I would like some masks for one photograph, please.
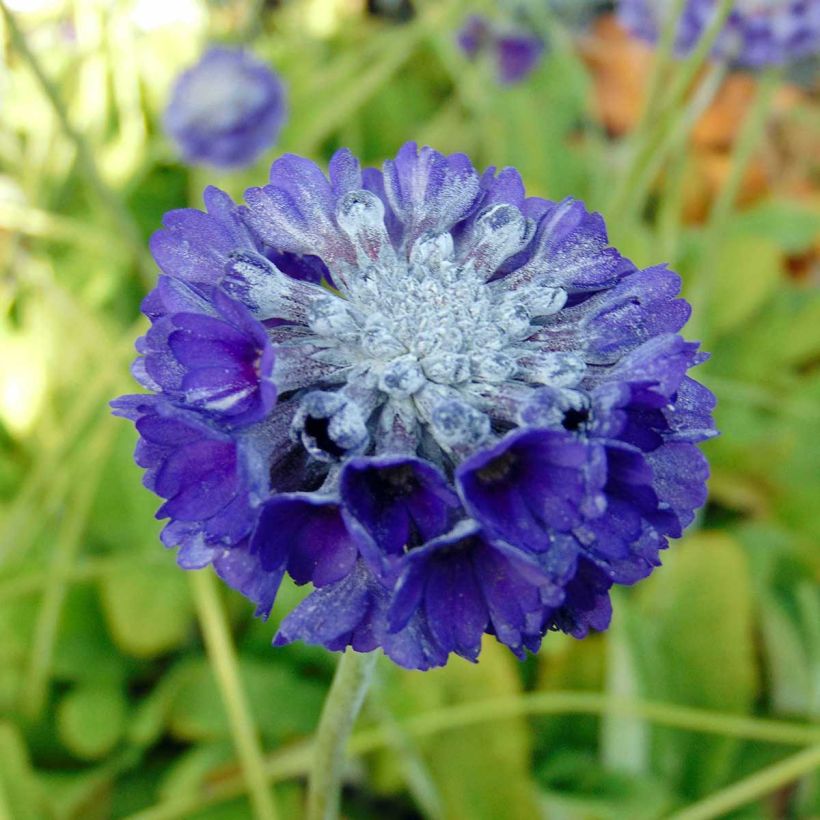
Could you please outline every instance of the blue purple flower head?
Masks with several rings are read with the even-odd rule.
[[[175,83],[164,118],[164,128],[177,145],[185,162],[230,170],[249,165],[275,143],[285,118],[285,101],[282,83],[269,67],[244,50],[228,47],[211,47],[195,65],[182,73]]]
[[[696,444],[714,435],[712,394],[687,373],[706,356],[679,335],[690,313],[677,276],[662,265],[642,270],[609,246],[603,220],[573,199],[556,202],[528,196],[514,168],[477,172],[464,154],[447,156],[409,142],[380,170],[362,167],[346,149],[333,155],[327,176],[310,160],[287,154],[273,164],[268,185],[247,190],[243,207],[215,188],[205,190],[205,210],[173,210],[151,242],[162,275],[142,308],[153,324],[139,344],[133,375],[151,393],[118,398],[114,411],[133,420],[140,435],[136,454],[146,485],[165,500],[157,515],[168,520],[161,537],[187,569],[212,565],[225,581],[253,600],[261,617],[269,613],[284,575],[313,590],[281,623],[276,644],[301,640],[335,649],[382,650],[399,665],[420,670],[444,664],[452,653],[475,661],[486,632],[522,657],[554,629],[579,637],[609,625],[611,586],[633,583],[652,572],[670,538],[678,537],[705,500],[708,467]]]
[[[495,72],[499,82],[508,85],[525,81],[537,68],[551,46],[545,36],[551,22],[556,23],[574,33],[583,31],[607,5],[603,0],[538,0],[532,3],[525,0],[513,0],[508,3],[500,3],[497,13],[490,17],[483,14],[472,14],[468,16],[457,33],[457,43],[466,57],[473,61],[487,54],[495,66]]]
[[[820,53],[820,2],[816,0],[735,0],[732,10],[713,47],[713,57],[746,68],[756,69],[771,65],[784,65]],[[675,5],[671,0],[620,0],[619,15],[621,22],[638,36],[653,42],[657,40],[666,19]],[[675,48],[679,56],[685,56],[693,50],[718,10],[718,0],[687,0],[675,33]]]
[[[469,60],[474,60],[483,54],[491,55],[495,63],[496,76],[501,84],[513,84],[523,81],[538,67],[545,50],[545,43],[542,37],[523,26],[501,24],[482,15],[473,14],[467,18],[457,35],[457,43]]]

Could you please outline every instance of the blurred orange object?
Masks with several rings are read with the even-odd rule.
[[[599,119],[611,135],[618,136],[632,129],[637,123],[644,105],[647,78],[651,73],[654,62],[653,48],[628,34],[619,24],[613,15],[605,15],[598,18],[589,35],[581,40],[581,54],[591,71],[594,79],[595,101]]]
[[[645,102],[648,81],[654,66],[653,49],[624,30],[612,14],[599,18],[579,47],[593,77],[597,117],[609,134],[618,137],[636,127]],[[816,195],[820,152],[820,134],[793,122],[792,114],[802,106],[813,105],[817,114],[817,103],[795,86],[785,85],[778,91],[763,145],[749,164],[738,195],[739,204],[749,204],[771,193],[802,197]],[[686,182],[684,217],[687,222],[701,222],[708,213],[716,194],[725,183],[731,163],[732,148],[757,92],[757,81],[753,74],[737,72],[726,77],[712,102],[693,128],[689,141],[690,167]]]

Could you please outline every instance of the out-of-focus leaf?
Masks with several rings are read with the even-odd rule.
[[[160,738],[166,726],[171,708],[179,689],[186,681],[186,668],[179,665],[170,670],[159,682],[150,693],[143,698],[135,707],[133,717],[127,730],[127,738],[130,743],[140,747],[149,747]]]
[[[421,744],[423,755],[442,800],[445,817],[478,820],[502,817],[512,819],[530,820],[537,815],[534,785],[528,772],[532,738],[526,720],[522,718],[509,718],[500,723],[495,722],[447,732]],[[416,713],[428,708],[485,699],[520,692],[521,687],[516,661],[503,646],[490,639],[484,643],[480,664],[474,665],[453,657],[444,669],[420,673],[397,673],[394,681],[387,681],[385,693],[397,715]]]
[[[701,274],[710,277],[708,315],[709,325],[715,333],[725,333],[748,319],[765,304],[768,298],[781,280],[781,250],[769,238],[753,235],[729,235],[721,243],[715,256],[714,267]]]
[[[171,766],[167,767],[158,788],[158,795],[167,799],[177,798],[183,795],[199,791],[214,769],[235,759],[235,750],[233,744],[229,740],[222,742],[203,743],[193,746],[177,757]]]
[[[253,716],[261,734],[268,740],[280,742],[289,737],[307,734],[315,727],[325,693],[324,684],[297,675],[291,669],[270,660],[264,661],[243,657],[240,662],[240,672]],[[186,660],[181,672],[181,683],[172,700],[170,711],[170,729],[180,739],[200,741],[218,740],[229,736],[230,730],[218,688],[209,665],[204,658],[196,659]]]
[[[107,763],[102,763],[97,768],[78,772],[51,771],[38,773],[49,807],[50,817],[54,820],[104,820],[112,816],[111,807],[111,792],[116,773]]]
[[[808,291],[800,294],[798,305],[782,335],[782,351],[783,359],[792,364],[809,363],[820,354],[820,294],[816,291]]]
[[[578,690],[599,691],[604,683],[606,656],[606,639],[602,636],[591,636],[582,642],[560,633],[551,633],[546,637],[538,657],[538,690]],[[565,715],[533,716],[534,742],[537,757],[550,756],[557,743],[566,747],[581,748],[597,742],[600,722],[596,716],[575,714]]]
[[[34,621],[37,610],[37,600],[33,598],[22,598],[0,601],[0,666],[7,668],[15,666],[21,666],[27,657],[33,634]]]
[[[140,480],[140,473],[132,460],[136,436],[124,423],[118,423],[119,427],[94,503],[90,519],[89,538],[109,549],[113,549],[134,556],[136,560],[149,549],[161,549],[159,538],[160,525],[153,516],[159,504],[159,499],[143,486]]]
[[[0,720],[0,816],[7,817],[11,820],[44,820],[47,816],[42,794],[34,776],[26,747],[18,729],[11,723]]]
[[[816,718],[820,715],[820,588],[811,580],[803,580],[797,583],[795,593],[798,612],[806,647],[811,671],[810,692],[808,711],[810,716]]]
[[[185,574],[177,568],[169,554],[168,565],[145,566],[136,560],[133,567],[108,573],[100,579],[99,586],[104,615],[113,639],[123,652],[140,657],[152,657],[179,646],[188,636],[193,622],[193,606]]]
[[[642,667],[649,695],[660,700],[717,710],[743,713],[750,709],[757,691],[758,675],[753,631],[751,586],[746,557],[740,545],[726,533],[712,532],[691,535],[681,543],[673,545],[665,559],[665,566],[644,583],[641,599],[643,627],[648,640],[640,649],[644,654]],[[725,779],[735,746],[734,742],[669,730],[658,730],[658,759],[671,783],[678,784],[683,794],[698,794],[713,788]]]
[[[557,749],[537,771],[538,781],[546,791],[544,802],[549,818],[565,812],[567,816],[600,820],[653,820],[667,815],[675,800],[664,785],[650,778],[605,770],[592,755]]]
[[[820,232],[820,212],[793,200],[775,199],[766,201],[735,216],[732,225],[733,230],[744,235],[761,237],[773,242],[786,253],[799,253],[810,247]]]
[[[127,706],[121,686],[113,683],[85,683],[76,687],[62,698],[57,711],[57,726],[60,739],[71,752],[80,759],[92,760],[104,757],[118,742],[124,729]]]
[[[128,662],[119,652],[104,629],[100,628],[102,614],[98,598],[91,584],[75,585],[69,589],[60,626],[59,638],[55,645],[53,666],[55,677],[65,680],[80,681],[119,680],[124,676]]]
[[[777,711],[788,714],[805,714],[809,711],[812,694],[812,672],[806,650],[797,627],[785,609],[771,594],[767,594],[761,603],[760,621],[766,656],[766,668],[769,678],[770,696]]]

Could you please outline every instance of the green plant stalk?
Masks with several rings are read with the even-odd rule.
[[[433,33],[446,29],[448,8],[443,12],[439,9],[427,10],[415,21],[397,31],[394,38],[387,34],[379,38],[380,48],[367,68],[349,88],[341,90],[310,122],[300,136],[300,153],[308,155],[316,152],[324,141],[341,125],[345,117],[349,117],[384,87],[409,59],[419,44]]]
[[[42,513],[57,504],[70,481],[66,477],[66,463],[83,430],[111,393],[121,371],[126,365],[125,354],[132,355],[134,338],[144,320],[138,320],[125,334],[123,338],[106,348],[106,358],[60,421],[60,436],[51,447],[41,452],[11,505],[7,510],[0,534],[0,566],[24,555],[39,531],[50,519]],[[83,454],[83,463],[87,463],[87,455]]]
[[[703,335],[712,281],[717,272],[713,270],[717,252],[724,237],[726,227],[736,202],[739,190],[752,157],[760,145],[776,91],[780,84],[781,76],[780,70],[774,69],[765,73],[760,82],[757,93],[744,121],[733,151],[728,175],[711,208],[706,228],[700,265],[689,298],[692,308],[692,322],[689,326],[690,336],[697,337]]]
[[[668,263],[672,269],[676,269],[680,246],[686,177],[689,166],[686,150],[674,150],[665,181],[663,193],[658,206],[657,231],[657,256]]]
[[[699,119],[716,97],[727,71],[727,66],[723,63],[718,63],[712,68],[699,87],[690,104],[680,117],[670,120],[667,128],[658,134],[658,141],[654,145],[652,155],[643,166],[640,175],[634,180],[629,198],[625,202],[626,213],[631,216],[640,214],[652,184],[671,156],[673,160],[686,155],[688,138]]]
[[[663,80],[666,76],[672,62],[678,23],[682,15],[687,0],[675,0],[661,29],[658,43],[654,56],[654,63],[652,71],[649,77],[645,101],[636,129],[633,133],[635,144],[639,145],[645,136],[660,103]]]
[[[10,807],[10,802],[8,798],[2,776],[0,776],[0,820],[13,820]]]
[[[102,178],[91,150],[85,138],[71,123],[66,107],[55,86],[46,74],[36,56],[30,48],[13,14],[1,0],[0,9],[5,19],[12,45],[33,73],[43,93],[48,100],[65,136],[75,147],[80,168],[89,186],[115,221],[124,239],[131,249],[143,284],[150,287],[156,278],[155,267],[146,249],[138,225],[120,198]]]
[[[725,816],[731,812],[757,799],[765,796],[820,768],[820,745],[815,745],[766,768],[672,815],[669,820],[711,820]]]
[[[652,164],[658,162],[658,154],[670,141],[683,117],[687,115],[686,109],[681,110],[681,104],[712,48],[732,9],[733,0],[721,0],[714,17],[700,39],[697,46],[681,66],[667,96],[666,104],[659,111],[655,105],[657,117],[648,117],[642,124],[642,130],[634,140],[634,151],[632,160],[622,176],[608,208],[608,212],[619,216],[628,212],[636,197],[636,190]]]
[[[747,114],[735,147],[727,180],[715,200],[709,215],[708,230],[713,242],[717,240],[735,204],[739,190],[749,164],[763,137],[767,120],[771,110],[775,94],[781,82],[782,72],[776,68],[763,73],[754,101]]]
[[[276,820],[277,814],[270,787],[264,772],[262,751],[257,732],[241,682],[238,661],[221,601],[210,570],[190,573],[191,584],[204,641],[210,662],[214,671],[229,721],[235,745],[255,816],[259,820]]]
[[[399,722],[397,726],[410,737],[422,738],[479,724],[524,715],[590,714],[640,718],[663,726],[754,741],[799,746],[820,744],[820,724],[800,724],[720,713],[672,704],[623,699],[590,692],[555,691],[532,693],[523,696],[494,698],[431,711]],[[219,783],[211,786],[206,793],[163,802],[132,816],[129,820],[174,820],[237,797],[243,793],[242,777],[220,777]],[[270,757],[265,764],[265,774],[269,782],[278,782],[303,775],[311,768],[314,743],[306,743],[283,750]],[[359,756],[390,747],[394,730],[379,726],[356,733],[350,739],[347,753]]]
[[[338,817],[341,781],[345,759],[345,749],[371,680],[377,656],[375,652],[361,653],[348,649],[340,657],[329,693],[324,704],[313,746],[308,785],[308,798],[306,820],[334,820]]]
[[[87,468],[82,481],[74,485],[75,491],[65,509],[64,517],[51,552],[48,576],[35,626],[30,656],[20,695],[21,711],[29,718],[37,718],[45,704],[53,652],[68,586],[67,575],[81,544],[81,539],[113,436],[115,427],[112,423],[106,423],[99,428],[86,450]]]

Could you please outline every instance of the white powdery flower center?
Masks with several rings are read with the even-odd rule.
[[[526,232],[512,242],[508,210],[516,211],[522,230],[528,226],[513,206],[496,207],[457,251],[450,233],[421,236],[408,251],[395,252],[384,230],[380,209],[361,193],[355,202],[358,212],[351,208],[339,219],[358,251],[359,265],[345,271],[343,294],[327,292],[313,296],[307,309],[306,322],[314,334],[298,343],[319,350],[318,358],[344,370],[346,383],[335,392],[343,404],[308,393],[296,423],[306,447],[319,456],[316,436],[305,436],[306,426],[317,430],[316,417],[324,419],[334,441],[355,442],[363,450],[375,436],[378,449],[390,449],[396,421],[417,443],[426,428],[439,448],[460,458],[491,437],[494,417],[516,424],[516,404],[537,387],[547,385],[561,389],[576,386],[586,366],[577,354],[547,350],[529,338],[540,328],[533,321],[560,310],[567,297],[562,289],[540,287],[527,301],[527,291],[506,290],[487,283],[499,265],[530,239]],[[487,251],[494,238],[499,239],[494,254]]]

